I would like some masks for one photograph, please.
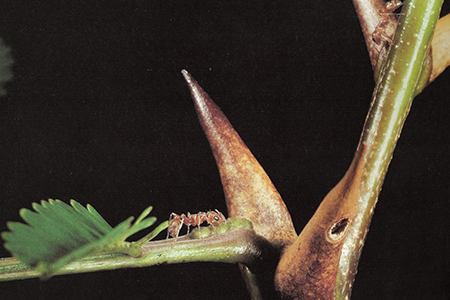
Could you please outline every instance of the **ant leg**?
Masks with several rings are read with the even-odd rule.
[[[170,234],[172,230],[173,225],[173,221],[175,214],[173,213],[172,212],[169,218],[168,228],[167,231],[167,235],[166,239],[169,239]]]

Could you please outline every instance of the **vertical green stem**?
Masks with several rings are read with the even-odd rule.
[[[430,43],[443,0],[413,0],[405,2],[397,30],[386,63],[379,76],[378,82],[373,94],[373,100],[363,130],[360,143],[366,143],[368,147],[367,153],[365,158],[364,173],[359,192],[360,205],[358,209],[358,216],[346,237],[341,256],[338,277],[335,288],[336,299],[349,299],[351,292],[351,288],[356,272],[359,259],[375,206],[397,141],[410,108],[416,89],[420,89],[420,78],[424,63],[427,58]]]

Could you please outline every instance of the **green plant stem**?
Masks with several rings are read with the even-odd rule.
[[[360,143],[366,143],[368,147],[367,153],[365,158],[364,173],[359,191],[360,205],[358,209],[358,216],[348,234],[342,251],[337,282],[335,287],[336,299],[349,299],[352,285],[365,238],[370,224],[371,219],[394,149],[415,94],[423,87],[420,81],[421,72],[430,68],[424,68],[424,64],[426,64],[430,42],[443,0],[413,0],[405,1],[402,13],[386,63],[381,72],[374,92],[371,106],[363,130]]]
[[[90,256],[76,262],[72,263],[58,271],[56,275],[91,272],[106,270],[111,270],[125,268],[144,267],[166,263],[168,264],[194,262],[205,262],[210,261],[228,263],[242,263],[247,265],[251,265],[261,260],[270,244],[267,240],[257,235],[252,229],[242,228],[238,229],[231,229],[227,232],[222,234],[216,234],[206,238],[193,239],[192,234],[174,239],[169,239],[151,242],[147,243],[142,246],[143,253],[141,257],[136,258],[123,254],[102,254]],[[0,261],[0,281],[5,281],[31,278],[40,276],[40,274],[28,266],[13,258],[2,258]]]

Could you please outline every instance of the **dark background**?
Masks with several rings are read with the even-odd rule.
[[[371,68],[359,24],[350,1],[0,1],[0,35],[13,50],[15,80],[8,85],[8,95],[0,100],[0,231],[6,231],[6,221],[20,221],[18,210],[42,199],[76,200],[84,205],[90,203],[114,226],[131,215],[138,216],[149,204],[154,206],[153,214],[162,222],[173,212],[195,212],[216,209],[226,211],[220,181],[213,157],[196,117],[189,93],[180,72],[186,68],[218,104],[270,176],[289,208],[298,232],[303,228],[325,195],[342,177],[352,159],[369,105],[374,85]],[[448,263],[449,247],[449,130],[450,74],[448,69],[416,98],[400,139],[380,197],[360,263],[351,299],[448,299],[444,287],[449,281]],[[236,265],[200,263],[54,277],[46,283],[36,279],[0,283],[0,299],[249,299]],[[1,257],[10,255],[1,247]]]

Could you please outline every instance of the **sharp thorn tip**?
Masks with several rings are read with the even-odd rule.
[[[181,72],[183,76],[188,84],[191,84],[192,80],[192,78],[190,74],[189,74],[184,68]]]

